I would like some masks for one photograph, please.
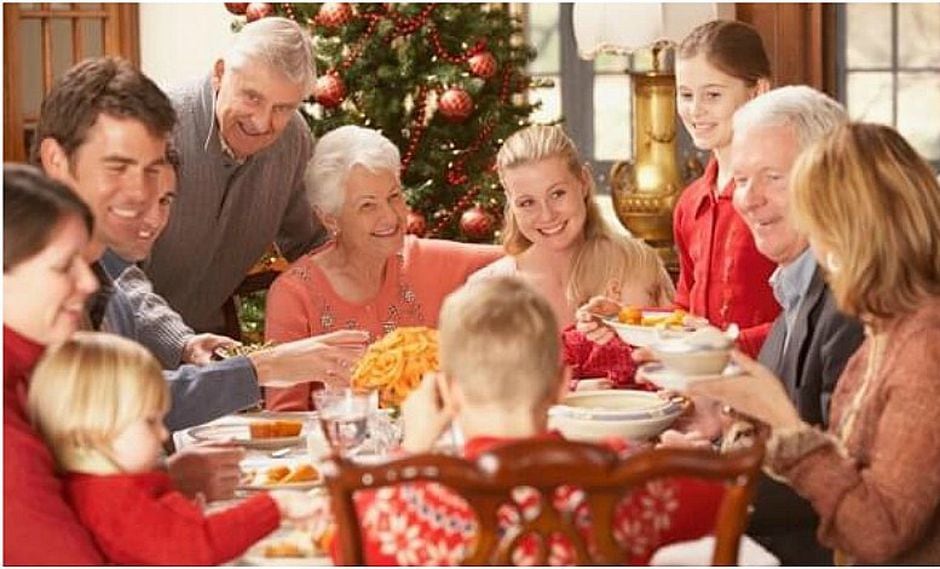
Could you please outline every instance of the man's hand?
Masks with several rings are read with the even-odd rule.
[[[291,387],[299,383],[314,381],[323,381],[329,386],[341,387],[348,385],[350,374],[355,364],[364,352],[368,341],[368,332],[353,330],[343,330],[278,345],[252,353],[247,356],[254,365],[260,385],[271,387]]]
[[[242,344],[229,337],[207,333],[195,335],[186,342],[181,354],[181,359],[182,363],[198,365],[204,365],[210,362],[212,359],[214,351],[220,348],[231,348]]]
[[[200,493],[209,501],[228,499],[232,497],[240,479],[239,463],[244,457],[244,450],[233,443],[218,443],[200,444],[196,443],[185,447],[169,457],[167,462],[168,470],[176,488],[188,496],[195,498]]]
[[[434,372],[425,373],[419,387],[410,393],[402,404],[402,417],[404,425],[404,435],[402,446],[407,452],[418,453],[430,451],[435,443],[451,423],[456,413],[452,398],[448,392],[445,375]]]
[[[622,308],[618,302],[603,296],[595,296],[577,310],[575,317],[577,330],[583,334],[590,341],[600,345],[604,345],[615,337],[615,332],[601,322],[600,317],[616,316]]]

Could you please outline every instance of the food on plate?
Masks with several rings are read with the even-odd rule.
[[[249,431],[251,439],[282,438],[299,436],[303,425],[300,420],[254,420],[249,423]]]
[[[265,557],[272,558],[299,558],[307,556],[298,545],[289,540],[285,539],[271,542],[264,547],[263,553]]]
[[[395,407],[400,405],[408,394],[420,384],[422,376],[425,372],[434,371],[439,368],[438,353],[438,335],[437,330],[425,327],[402,327],[394,330],[370,346],[353,371],[352,380],[353,387],[364,389],[378,389],[382,407]]]
[[[288,534],[262,541],[259,545],[262,555],[267,558],[303,558],[323,556],[328,555],[332,542],[335,530],[333,524],[330,523],[314,530],[306,529],[295,529]]]
[[[618,315],[618,319],[622,324],[641,325],[643,316],[642,310],[639,308],[631,306],[626,306],[621,309]]]
[[[286,465],[282,464],[258,469],[244,469],[242,482],[243,486],[253,486],[274,487],[305,482],[314,482],[320,479],[320,472],[311,463],[301,463],[294,465]]]
[[[686,315],[685,311],[678,309],[668,312],[647,312],[645,315],[643,310],[632,306],[628,306],[621,309],[618,315],[618,321],[623,324],[644,326],[649,327],[662,327],[666,328],[683,326]]]

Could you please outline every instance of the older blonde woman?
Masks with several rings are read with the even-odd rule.
[[[500,256],[499,248],[405,236],[406,206],[399,178],[400,154],[394,144],[375,130],[346,125],[324,135],[317,144],[304,176],[307,196],[315,212],[332,236],[328,243],[302,257],[274,282],[267,297],[266,340],[287,341],[340,329],[366,329],[374,339],[400,326],[436,326],[443,298],[464,282],[468,275]],[[266,408],[279,410],[301,410],[311,408],[309,385],[295,388],[266,390]]]
[[[833,395],[828,432],[804,423],[787,395],[784,384],[765,368],[741,355],[737,359],[750,376],[697,383],[692,392],[717,398],[771,426],[767,466],[810,502],[820,515],[819,540],[837,551],[837,561],[886,565],[935,564],[940,557],[940,458],[940,440],[934,428],[940,424],[940,254],[940,187],[929,167],[900,135],[886,126],[853,124],[841,127],[801,155],[791,175],[792,203],[796,218],[821,265],[827,268],[827,279],[840,310],[866,323],[866,340],[845,367]]]
[[[537,125],[518,131],[506,140],[497,155],[497,168],[507,199],[503,244],[506,256],[471,276],[470,283],[502,275],[519,275],[549,301],[561,330],[573,323],[578,302],[569,288],[572,268],[585,242],[610,234],[594,199],[595,186],[590,171],[582,162],[575,145],[560,127]]]

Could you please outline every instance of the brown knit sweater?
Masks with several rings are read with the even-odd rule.
[[[845,553],[850,560],[861,564],[940,564],[940,391],[940,297],[924,303],[915,313],[889,322],[882,333],[883,353],[871,376],[844,444],[839,441],[840,427],[864,382],[875,339],[869,336],[849,362],[834,393],[829,435],[817,432],[816,437],[828,437],[827,443],[804,455],[784,453],[769,456],[768,467],[787,478],[796,491],[809,500],[820,515],[819,541]]]

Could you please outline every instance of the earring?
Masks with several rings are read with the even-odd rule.
[[[841,270],[842,266],[841,262],[831,251],[826,254],[825,264],[828,270],[832,273],[837,273]]]

